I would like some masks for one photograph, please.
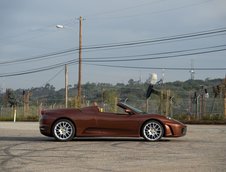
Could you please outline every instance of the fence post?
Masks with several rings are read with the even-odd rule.
[[[226,120],[226,96],[224,99],[224,117]]]
[[[149,110],[149,105],[148,104],[149,102],[147,97],[146,102],[146,112],[150,111]]]
[[[225,77],[223,84],[223,88],[224,102],[224,119],[226,119],[226,74]]]
[[[114,110],[115,114],[117,111],[117,105],[118,99],[119,98],[115,97],[114,102]]]
[[[200,95],[198,95],[196,99],[196,119],[199,120],[200,119],[199,106],[199,100],[200,102],[199,98],[200,100]]]
[[[166,90],[166,96],[165,109],[165,115],[168,116],[169,116],[169,113],[170,109],[169,111],[170,105],[169,99],[170,97],[170,90]]]
[[[163,95],[164,94],[162,89],[161,91],[160,94],[161,92],[160,97],[160,114],[163,114],[164,112],[163,107],[164,109],[163,100],[164,102],[163,98],[164,100]]]

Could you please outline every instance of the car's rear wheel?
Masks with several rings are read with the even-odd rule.
[[[65,119],[61,119],[57,121],[56,121],[54,125],[53,126],[53,134],[56,139],[56,140],[61,141],[69,141],[73,139],[75,135],[75,127],[73,123],[69,120]]]
[[[148,121],[143,125],[142,131],[142,134],[145,140],[150,141],[155,141],[160,140],[163,135],[164,131],[162,124],[161,125],[158,121],[152,120]]]

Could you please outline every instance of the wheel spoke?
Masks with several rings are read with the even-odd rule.
[[[66,140],[70,138],[72,136],[73,132],[73,128],[72,124],[66,121],[60,121],[59,124],[58,122],[54,128],[54,130],[55,136],[58,138],[56,139],[62,140]]]
[[[143,129],[143,134],[146,139],[150,141],[154,141],[159,140],[162,136],[163,132],[163,128],[162,128],[161,124],[158,124],[160,123],[153,121],[151,121],[145,125]]]

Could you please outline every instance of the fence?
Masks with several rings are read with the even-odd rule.
[[[142,110],[151,113],[156,113],[165,115],[179,119],[223,119],[225,114],[225,102],[224,98],[207,98],[209,99],[199,97],[198,99],[194,100],[189,98],[185,99],[179,98],[175,99],[163,100],[157,97],[146,100],[138,100],[128,101],[128,105],[129,104]],[[65,106],[62,104],[46,104],[38,103],[40,104],[30,106],[25,108],[24,106],[20,106],[16,107],[17,115],[17,120],[38,120],[40,113],[43,108],[48,109],[58,108],[62,108]],[[0,120],[12,120],[14,113],[12,107],[5,107],[1,106],[0,111]],[[103,103],[106,101],[98,102],[96,103],[104,109],[102,110],[106,111],[117,112],[118,110],[116,105],[118,99],[115,99],[115,102],[109,103]],[[87,106],[91,105],[90,101],[86,101],[82,106]]]

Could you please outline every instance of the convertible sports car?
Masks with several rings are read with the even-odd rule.
[[[92,106],[79,109],[64,109],[46,110],[42,110],[40,120],[40,131],[43,135],[53,137],[57,140],[62,141],[69,141],[76,137],[142,137],[148,141],[156,141],[164,137],[177,137],[184,136],[188,127],[180,122],[165,116],[156,114],[148,114],[125,103],[121,102],[117,104],[122,111],[122,113],[101,112],[97,106]]]

